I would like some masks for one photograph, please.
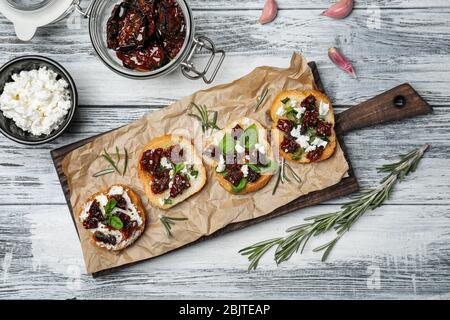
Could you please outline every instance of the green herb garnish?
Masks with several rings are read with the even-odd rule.
[[[185,163],[177,163],[179,164],[175,164],[174,168],[174,172],[175,174],[180,172],[186,167]]]
[[[244,190],[248,182],[246,178],[242,178],[237,186],[232,185],[232,189],[233,193],[239,193],[243,190]]]
[[[255,124],[252,124],[244,130],[244,131],[240,138],[240,144],[243,146],[248,150],[253,149],[256,144],[257,142],[258,144],[258,132],[257,128]]]
[[[397,182],[402,181],[404,177],[416,170],[419,163],[429,146],[425,145],[404,155],[400,156],[400,161],[390,164],[378,168],[378,172],[389,174],[380,181],[380,185],[376,188],[363,191],[351,198],[350,202],[343,205],[340,211],[331,213],[313,216],[305,219],[305,223],[287,229],[288,235],[260,242],[239,251],[242,255],[246,256],[250,262],[249,270],[256,269],[262,256],[272,248],[276,246],[275,259],[277,265],[290,259],[294,253],[298,252],[303,253],[306,245],[311,238],[333,230],[337,231],[337,237],[312,251],[316,252],[323,251],[322,261],[325,261],[336,244],[361,216],[369,210],[373,210],[381,206],[390,196]]]
[[[291,100],[289,99],[291,98],[287,97],[284,99],[280,101],[284,104],[285,104]]]
[[[168,198],[167,198],[162,201],[164,201],[164,205],[171,205],[173,203],[172,199]]]
[[[235,142],[233,138],[230,133],[226,133],[223,137],[218,146],[219,150],[225,155],[234,153],[235,146]]]
[[[257,165],[249,163],[247,164],[249,168],[258,173],[261,173],[261,167],[260,169]]]
[[[166,230],[168,236],[171,237],[173,236],[171,230],[173,225],[178,221],[184,221],[189,219],[187,218],[183,218],[171,217],[160,215],[159,218],[161,223],[162,223]]]
[[[115,170],[111,168],[107,168],[109,169],[105,169],[98,172],[93,175],[93,177],[98,177],[109,174],[115,172]]]
[[[195,178],[196,180],[198,177],[199,171],[193,168],[195,167],[192,166],[189,172],[189,174]]]
[[[208,119],[210,118],[209,112],[210,113],[205,105],[201,106],[200,104],[200,106],[193,102],[191,102],[190,109],[194,108],[197,112],[198,114],[191,112],[188,113],[189,116],[194,118],[198,120],[201,124],[202,130],[204,134],[210,128],[212,132],[214,129],[219,130],[220,130],[216,123],[217,123],[218,113],[217,111],[213,111],[212,114],[212,120]]]
[[[116,206],[117,205],[117,201],[113,198],[111,198],[104,207],[105,213],[105,214],[108,218],[112,213],[113,210]]]
[[[302,183],[301,179],[295,172],[291,166],[287,163],[286,162],[284,158],[283,157],[278,167],[277,174],[277,179],[274,187],[272,193],[274,196],[279,186],[280,182],[283,184],[286,182],[291,182],[291,181],[286,172],[286,167],[293,178],[298,184]]]
[[[112,210],[113,211],[117,204],[117,201],[113,198],[111,198],[104,207],[105,213],[106,218],[108,222],[108,225],[115,229],[119,230],[123,228],[123,223],[119,217],[114,215],[112,215]]]
[[[119,217],[112,215],[108,221],[108,224],[113,228],[119,230],[123,228],[123,223]]]
[[[254,111],[258,111],[259,108],[262,104],[267,95],[269,90],[267,89],[269,88],[265,88],[262,93],[257,99],[254,109],[256,110]]]
[[[119,169],[119,164],[121,160],[119,149],[116,145],[115,149],[115,153],[116,159],[115,161],[106,149],[105,148],[102,155],[100,155],[113,167],[105,169],[93,174],[93,177],[98,177],[115,172],[119,173],[120,175],[124,176],[126,172],[128,164],[128,152],[126,148],[124,148],[124,155],[125,153],[124,163],[122,171],[120,170]]]

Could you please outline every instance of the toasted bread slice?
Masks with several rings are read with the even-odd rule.
[[[209,137],[206,142],[205,150],[218,145],[226,133],[231,133],[232,129],[238,125],[244,129],[254,125],[256,126],[258,139],[258,144],[262,145],[265,152],[265,158],[273,164],[275,164],[275,162],[271,146],[267,139],[267,131],[258,121],[249,118],[243,117],[231,123],[221,130]],[[218,160],[207,156],[206,158],[214,173],[214,176],[222,187],[230,193],[242,195],[257,191],[264,187],[271,179],[274,173],[273,166],[262,169],[264,171],[256,182],[248,182],[242,190],[238,192],[231,182],[228,181],[223,174],[219,173],[216,169],[219,163]]]
[[[159,148],[166,149],[178,145],[183,149],[183,163],[186,165],[181,174],[189,180],[190,186],[175,197],[173,198],[170,197],[170,188],[161,193],[155,194],[152,190],[152,184],[154,183],[152,174],[150,173],[142,167],[141,163],[138,164],[138,174],[144,186],[145,191],[151,203],[156,207],[163,209],[168,209],[180,203],[200,191],[204,186],[207,180],[206,171],[201,158],[197,153],[191,141],[181,136],[173,135],[165,135],[151,140],[143,149],[139,159],[141,160],[145,152],[149,150],[154,150]],[[171,183],[173,183],[173,176],[170,177]],[[191,175],[192,171],[196,173],[196,175]],[[187,169],[192,166],[191,171]]]
[[[110,251],[119,251],[133,244],[141,235],[145,229],[146,221],[146,215],[143,206],[139,197],[132,189],[127,186],[117,184],[90,196],[81,209],[79,214],[79,218],[84,227],[92,233],[92,240],[95,245]],[[114,197],[123,200],[117,202],[116,206],[112,209],[111,214],[122,221],[122,228],[116,229],[117,224],[108,223],[109,220],[105,211],[105,206],[107,206],[109,200]],[[95,201],[98,205],[97,214],[90,214],[90,210]],[[122,216],[126,219],[121,218]]]
[[[332,104],[328,97],[316,90],[292,90],[288,91],[283,91],[278,94],[274,101],[270,110],[270,116],[273,122],[272,125],[272,131],[274,142],[279,146],[284,138],[284,133],[276,127],[279,119],[286,119],[288,118],[279,111],[283,105],[282,101],[288,98],[291,100],[295,100],[299,104],[309,96],[311,95],[315,97],[317,106],[321,104],[327,105],[329,109],[324,119],[327,123],[331,124],[331,135],[327,137],[329,141],[323,151],[322,156],[313,162],[323,161],[331,157],[334,153],[336,146],[336,134],[334,129],[335,123],[334,109],[333,109]],[[312,161],[307,158],[307,154],[305,151],[300,157],[290,153],[286,153],[282,148],[278,148],[280,153],[287,160],[300,163],[311,163]]]

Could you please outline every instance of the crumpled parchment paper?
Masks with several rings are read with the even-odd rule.
[[[267,128],[271,127],[270,119],[266,114],[278,92],[287,89],[311,89],[315,87],[313,75],[304,58],[295,52],[288,68],[260,67],[243,77],[231,83],[216,86],[209,89],[197,92],[163,109],[151,112],[139,120],[102,136],[68,154],[63,161],[63,170],[67,177],[70,191],[70,199],[77,224],[87,271],[91,273],[158,256],[192,242],[205,235],[209,235],[231,223],[252,219],[265,215],[305,194],[334,185],[346,176],[349,167],[342,150],[338,145],[334,155],[326,161],[309,165],[291,164],[304,183],[300,186],[294,182],[280,185],[275,196],[271,194],[277,177],[273,177],[267,186],[257,192],[247,195],[233,195],[224,191],[213,177],[211,170],[207,168],[208,180],[203,190],[182,203],[166,211],[152,207],[145,194],[143,186],[137,175],[137,168],[140,152],[150,139],[166,134],[179,134],[191,137],[197,146],[201,146],[202,134],[198,120],[188,116],[187,111],[192,101],[207,106],[209,110],[219,112],[217,125],[224,128],[227,123],[243,116],[249,117],[257,120]],[[118,253],[113,253],[97,247],[91,241],[91,233],[84,229],[78,218],[79,213],[84,202],[90,195],[117,183],[128,185],[139,194],[147,213],[148,220],[145,232],[134,245]],[[115,173],[96,178],[91,175],[109,166],[100,155],[104,148],[113,153],[115,146],[128,148],[129,156],[127,174],[123,177]],[[187,221],[176,222],[172,230],[174,236],[170,238],[157,217],[161,214],[176,217],[188,217]],[[266,87],[269,91],[258,112],[254,111],[256,100]]]

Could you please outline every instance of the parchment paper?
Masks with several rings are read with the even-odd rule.
[[[227,123],[244,116],[256,119],[268,129],[272,125],[266,114],[278,92],[287,89],[311,89],[315,87],[313,75],[304,58],[295,52],[289,68],[260,67],[238,80],[195,93],[163,109],[152,112],[135,122],[100,137],[88,144],[75,150],[66,156],[63,162],[63,170],[68,179],[70,198],[81,241],[81,245],[87,270],[92,273],[157,256],[192,242],[205,235],[209,235],[231,223],[255,218],[265,215],[305,194],[332,186],[345,177],[349,168],[342,150],[338,145],[335,154],[329,159],[323,162],[306,165],[291,165],[304,181],[300,188],[296,183],[280,184],[276,194],[272,195],[276,177],[271,180],[268,185],[259,191],[248,195],[233,195],[224,191],[213,177],[211,171],[207,166],[208,180],[203,190],[186,201],[168,210],[163,210],[152,207],[146,197],[142,184],[137,175],[137,167],[141,150],[150,139],[166,134],[181,134],[193,138],[196,143],[202,138],[202,132],[197,120],[186,115],[191,101],[206,105],[209,110],[217,110],[219,114],[217,123],[219,127],[225,127]],[[83,228],[78,218],[82,205],[90,195],[118,183],[128,185],[139,194],[147,213],[148,220],[145,232],[135,244],[119,253],[112,253],[97,247],[91,241],[91,233]],[[92,178],[93,174],[109,166],[100,156],[104,148],[113,153],[115,146],[126,147],[129,153],[129,162],[127,174],[123,177],[115,173],[97,178]],[[177,222],[173,229],[174,238],[169,238],[158,218],[159,214],[177,217],[188,217],[187,221]],[[268,94],[258,112],[254,112],[254,106],[257,98],[267,86]]]

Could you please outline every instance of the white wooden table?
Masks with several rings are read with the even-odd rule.
[[[337,210],[346,199],[339,199],[311,208],[303,210],[154,259],[96,279],[85,273],[80,246],[49,154],[50,150],[128,123],[153,110],[207,86],[200,82],[185,80],[178,71],[160,80],[138,81],[126,80],[109,71],[97,58],[90,43],[86,20],[74,21],[68,29],[65,21],[41,30],[30,44],[18,41],[9,22],[0,16],[0,64],[23,54],[41,54],[59,61],[70,71],[79,88],[80,106],[73,124],[65,135],[53,143],[37,147],[24,147],[0,136],[0,298],[245,298],[318,299],[355,298],[450,298],[450,103],[450,2],[443,0],[378,0],[356,1],[356,10],[346,20],[336,21],[318,15],[332,2],[327,0],[279,0],[279,17],[270,25],[261,26],[257,22],[264,0],[191,0],[198,32],[208,36],[227,52],[227,58],[215,84],[231,81],[262,65],[287,66],[293,51],[300,51],[310,60],[316,61],[327,91],[337,106],[338,112],[403,82],[409,82],[434,106],[434,114],[352,133],[344,138],[362,188],[375,185],[381,177],[374,168],[394,159],[396,155],[425,143],[432,145],[416,173],[399,186],[385,206],[361,219],[335,248],[327,263],[321,263],[319,255],[311,253],[296,256],[277,268],[269,254],[256,272],[246,273],[247,261],[236,252],[245,246],[283,233],[287,227],[301,222],[305,216]],[[353,80],[333,66],[327,58],[327,47],[339,46],[354,62],[360,80]],[[309,247],[325,242],[327,237],[313,241]]]

